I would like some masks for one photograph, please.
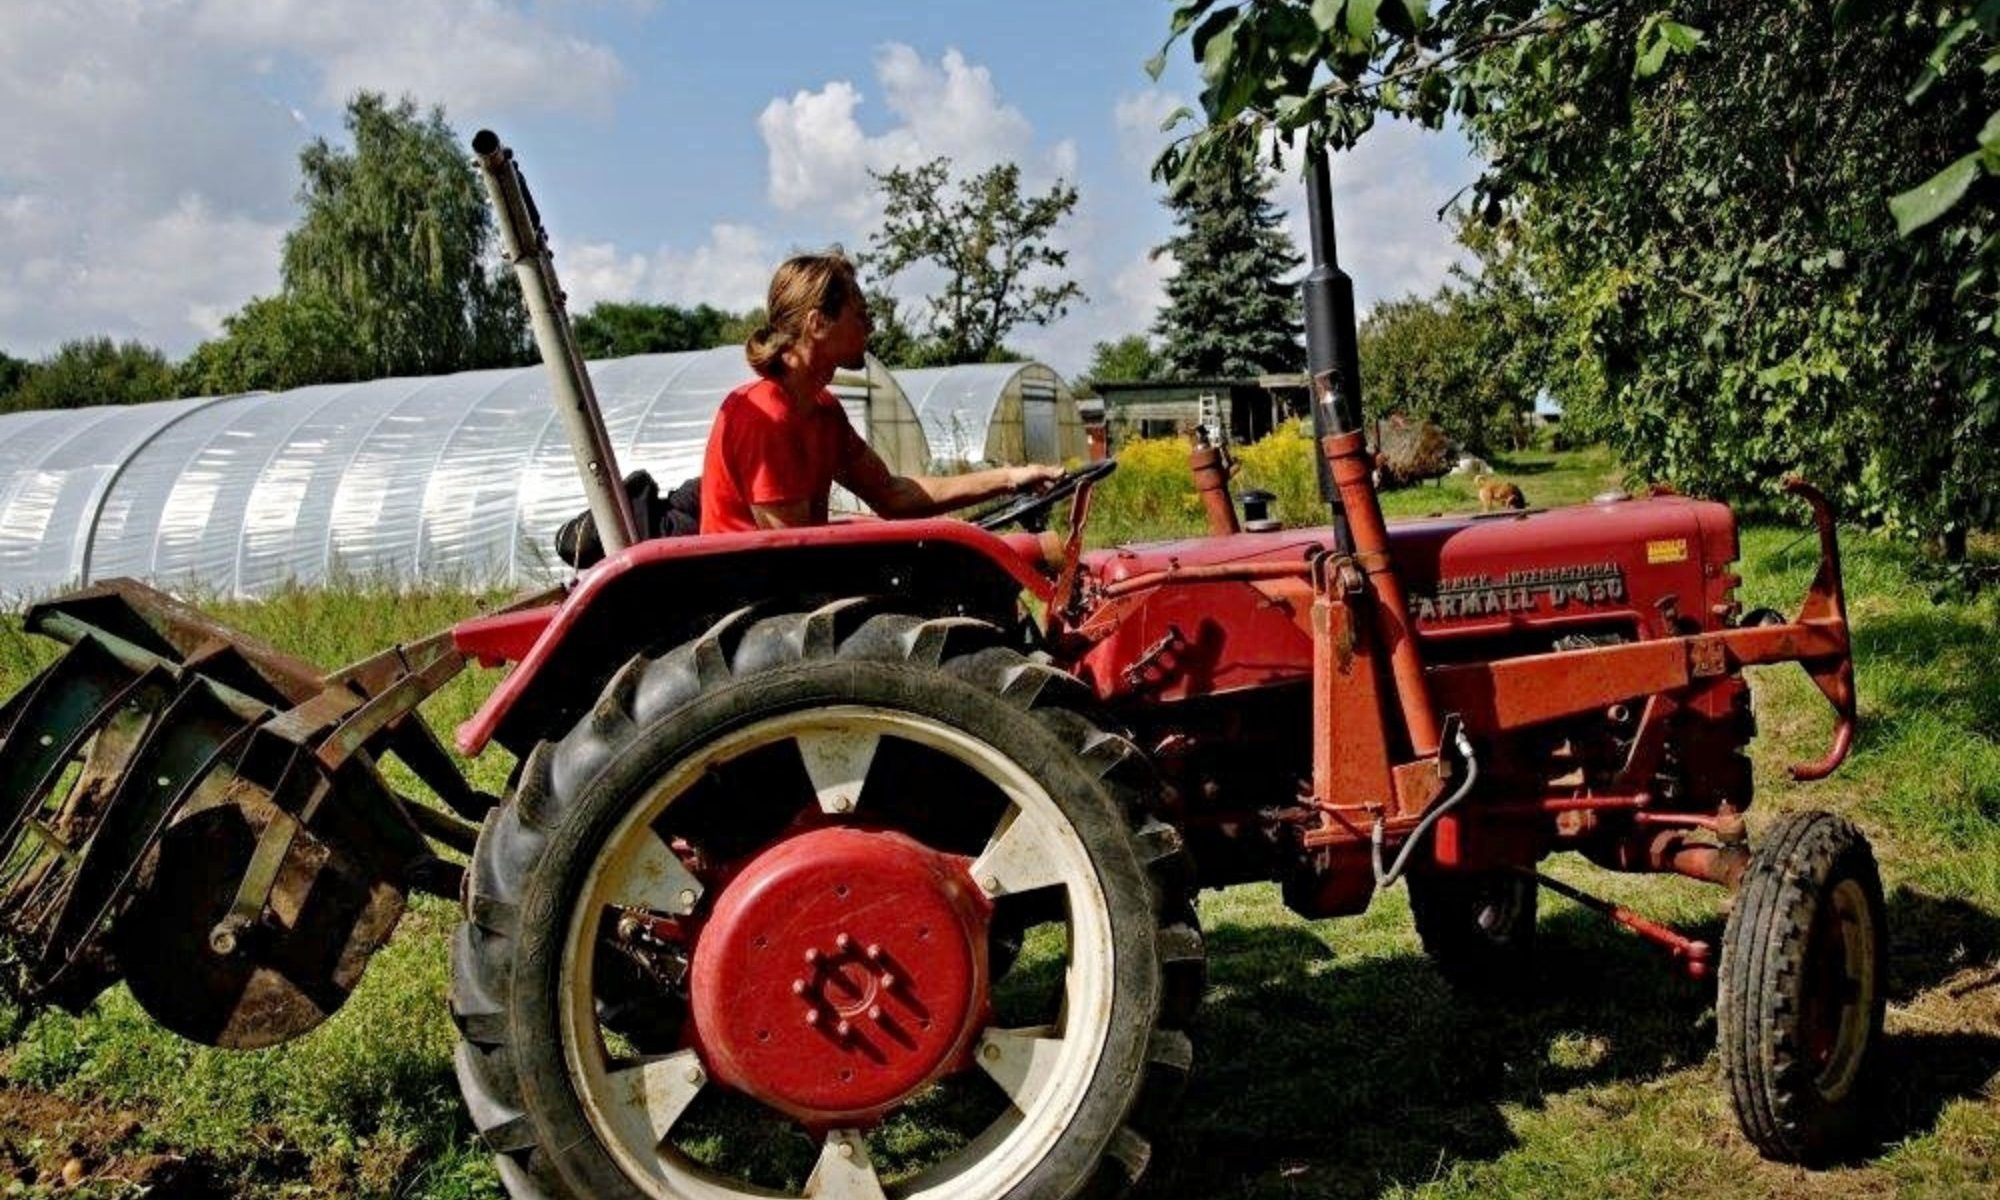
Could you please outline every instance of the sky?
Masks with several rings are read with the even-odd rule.
[[[1063,178],[1078,186],[1081,203],[1057,236],[1089,301],[1049,327],[1018,329],[1009,343],[1073,375],[1087,366],[1092,344],[1148,328],[1175,263],[1152,253],[1173,231],[1148,167],[1168,138],[1159,121],[1200,89],[1183,42],[1156,83],[1141,67],[1165,37],[1166,0],[927,0],[921,3],[670,0],[39,0],[0,8],[0,352],[35,358],[78,336],[137,338],[179,358],[252,297],[277,290],[281,239],[296,219],[297,151],[316,135],[341,143],[344,100],[366,88],[440,105],[461,137],[491,126],[515,149],[534,187],[575,312],[603,299],[758,306],[773,266],[796,249],[865,248],[880,209],[869,173],[947,155],[962,172],[1013,161],[1036,192]],[[1334,166],[1341,257],[1362,305],[1437,288],[1460,256],[1436,214],[1477,172],[1461,138],[1387,124]],[[1303,248],[1303,191],[1289,174],[1274,193]],[[908,277],[894,290],[913,299],[924,280]]]

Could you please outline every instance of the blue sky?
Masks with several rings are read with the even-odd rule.
[[[1090,302],[1051,328],[1020,331],[1011,341],[1068,372],[1082,369],[1094,341],[1146,328],[1173,262],[1148,256],[1171,230],[1146,167],[1164,141],[1158,119],[1199,90],[1182,45],[1157,83],[1140,68],[1164,34],[1168,4],[1139,0],[806,4],[777,0],[745,5],[663,0],[69,0],[0,11],[0,252],[0,349],[25,357],[87,333],[138,337],[181,355],[251,296],[275,290],[280,239],[293,220],[296,150],[314,133],[338,137],[341,100],[366,86],[442,104],[462,135],[489,124],[518,149],[550,225],[563,281],[579,307],[604,298],[704,302],[739,308],[758,303],[770,267],[794,247],[864,246],[877,215],[867,172],[945,154],[967,169],[1018,161],[1030,186],[1071,178],[1083,201],[1061,236]],[[1390,125],[1336,169],[1343,255],[1364,304],[1442,283],[1455,251],[1433,215],[1476,171],[1459,139]],[[1303,207],[1293,179],[1277,195],[1290,211]]]

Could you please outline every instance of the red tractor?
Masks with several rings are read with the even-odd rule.
[[[78,1008],[118,977],[170,1029],[210,1044],[258,1047],[301,1034],[341,1005],[415,889],[463,900],[451,951],[458,1076],[471,1115],[516,1197],[1055,1197],[1116,1192],[1144,1171],[1190,1066],[1205,969],[1195,891],[1276,880],[1289,907],[1313,919],[1361,912],[1382,889],[1406,882],[1421,942],[1448,980],[1471,988],[1519,973],[1544,887],[1597,907],[1717,986],[1721,1055],[1744,1132],[1769,1157],[1812,1162],[1839,1150],[1861,1111],[1884,1008],[1885,910],[1869,844],[1838,816],[1792,813],[1747,842],[1752,724],[1743,667],[1797,661],[1836,710],[1833,746],[1797,778],[1831,773],[1853,739],[1854,687],[1832,516],[1818,492],[1795,482],[1818,522],[1821,566],[1795,617],[1740,611],[1735,520],[1727,507],[1664,492],[1561,509],[1384,524],[1360,431],[1351,292],[1334,261],[1325,161],[1314,164],[1307,338],[1329,525],[1242,533],[1215,449],[1191,456],[1211,529],[1188,541],[1082,550],[1097,464],[981,520],[861,521],[797,530],[633,542],[608,447],[571,345],[538,222],[507,152],[478,139],[610,556],[568,586],[326,676],[128,581],[43,603],[27,622],[71,649],[0,712],[0,895],[21,989]],[[1540,859],[1567,850],[1615,871],[1678,872],[1736,892],[1720,951],[1536,873]],[[469,661],[512,668],[455,740],[468,756],[497,741],[520,760],[504,798],[473,791],[412,709]],[[456,816],[398,795],[375,767],[384,753],[406,762]],[[1067,533],[1032,531],[1068,498]]]

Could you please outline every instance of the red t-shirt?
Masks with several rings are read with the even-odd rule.
[[[880,492],[891,476],[877,455],[853,429],[842,406],[830,392],[823,389],[803,415],[775,380],[759,379],[735,389],[723,401],[707,442],[701,483],[701,533],[756,530],[757,524],[750,505],[768,506],[804,500],[809,502],[814,523],[827,521],[830,487],[836,481],[863,498]]]

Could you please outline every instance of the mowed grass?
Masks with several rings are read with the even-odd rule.
[[[1203,896],[1212,985],[1197,1033],[1197,1071],[1172,1135],[1157,1146],[1144,1197],[1774,1196],[1984,1196],[2000,1189],[2000,601],[1933,603],[1908,549],[1852,531],[1843,536],[1864,722],[1853,759],[1829,782],[1792,784],[1783,766],[1822,754],[1832,723],[1825,705],[1795,666],[1757,671],[1756,831],[1780,811],[1819,806],[1848,814],[1875,840],[1891,899],[1892,996],[1876,1144],[1855,1146],[1854,1162],[1817,1173],[1763,1163],[1737,1132],[1715,1060],[1712,991],[1671,976],[1660,954],[1574,905],[1545,897],[1534,973],[1522,997],[1492,1007],[1454,1000],[1419,953],[1400,888],[1359,918],[1311,923],[1291,915],[1264,885]],[[80,1195],[134,1195],[139,1164],[184,1160],[154,1195],[497,1197],[500,1190],[456,1098],[445,996],[450,904],[419,900],[348,1006],[318,1031],[284,1048],[245,1054],[195,1048],[153,1028],[121,988],[85,1016],[0,1014],[0,1195],[11,1172],[25,1194],[54,1194],[52,1174],[74,1153],[88,1170]],[[470,596],[350,592],[211,606],[225,620],[329,666],[426,633],[477,611]],[[1094,509],[1098,539],[1197,532],[1199,509],[1183,503],[1185,459],[1151,449],[1107,482]],[[1719,942],[1723,895],[1687,881],[1613,876],[1579,862],[1554,863],[1559,876]],[[1810,578],[1816,548],[1801,526],[1752,526],[1744,536],[1745,602],[1790,609]],[[1582,499],[1622,482],[1617,465],[1599,451],[1495,461],[1538,505]],[[0,694],[12,691],[57,649],[0,621]],[[1387,496],[1394,516],[1477,507],[1469,481],[1447,480]],[[424,714],[443,733],[469,714],[495,677],[475,670],[433,699]],[[1309,476],[1277,454],[1259,468],[1290,519],[1311,519]],[[511,765],[492,755],[470,765],[478,785],[497,791]]]

